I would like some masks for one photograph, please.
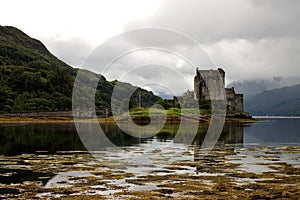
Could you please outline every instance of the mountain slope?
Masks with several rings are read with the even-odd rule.
[[[72,97],[73,84],[77,73],[77,69],[72,68],[52,55],[43,44],[39,41],[30,37],[16,28],[7,26],[0,26],[0,113],[20,112],[29,111],[43,111],[70,110],[72,106],[71,95]],[[106,108],[110,107],[111,95],[116,82],[109,82],[102,75],[98,84],[95,100],[95,103],[98,108]],[[144,101],[144,105],[148,106],[160,99],[151,92],[133,86],[129,84],[123,84],[129,87],[136,89],[135,97],[138,92]],[[134,96],[131,101],[131,106],[138,105]]]
[[[245,101],[245,110],[249,112],[253,115],[278,115],[291,116],[300,115],[300,84],[292,86],[266,91],[252,97]]]
[[[0,26],[0,65],[8,65],[25,66],[37,68],[58,67],[63,68],[67,68],[72,69],[68,65],[58,59],[48,51],[46,47],[39,41],[30,37],[21,31],[14,27],[6,26]]]
[[[234,87],[236,92],[239,93],[243,93],[245,98],[246,99],[250,98],[260,93],[265,91],[294,85],[299,83],[299,76],[294,76],[296,77],[274,77],[271,79],[258,79],[250,80],[234,81],[227,85],[228,88]]]

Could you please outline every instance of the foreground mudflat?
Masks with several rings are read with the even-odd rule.
[[[165,199],[169,198],[180,199],[288,199],[297,199],[300,195],[300,146],[295,145],[263,146],[249,146],[245,147],[233,145],[227,145],[215,149],[204,157],[197,146],[191,146],[183,151],[181,146],[169,148],[158,148],[150,152],[146,152],[144,147],[127,147],[125,153],[114,149],[95,152],[97,160],[87,152],[79,151],[58,152],[50,155],[46,152],[38,152],[34,154],[25,154],[13,156],[0,156],[1,171],[0,182],[0,195],[4,198],[33,199],[33,198],[42,199],[52,198],[63,199],[147,199],[151,197],[155,199]],[[151,164],[130,162],[130,155],[139,155],[149,154],[149,158],[155,161]],[[173,158],[182,158],[167,165],[163,164],[169,159],[171,154]]]

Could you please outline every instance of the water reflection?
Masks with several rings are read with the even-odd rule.
[[[247,126],[239,123],[226,123],[224,127],[223,128],[222,134],[221,134],[216,146],[221,147],[219,146],[224,146],[227,144],[243,144],[243,138],[244,140],[243,134],[244,136],[244,127]],[[200,129],[199,133],[194,141],[194,144],[198,146],[201,146],[203,142],[204,137],[207,129],[207,126],[200,126]]]
[[[45,151],[49,153],[55,153],[58,151],[74,151],[76,150],[81,151],[85,150],[85,149],[76,133],[74,125],[72,123],[54,124],[38,124],[29,123],[27,124],[0,124],[0,154],[9,155],[18,155],[24,153],[35,153],[41,151]]]
[[[103,143],[103,138],[95,139],[94,135],[86,135],[86,138],[79,138],[73,123],[64,123],[60,124],[56,123],[40,124],[29,123],[27,124],[0,124],[0,154],[9,155],[16,155],[24,153],[34,153],[38,152],[55,153],[58,151],[85,151],[86,149],[82,143],[81,139],[85,140],[86,139],[94,143],[95,150],[101,150],[97,147],[106,147]],[[177,132],[178,128],[178,124],[169,124],[164,127],[161,132],[150,138],[140,138],[131,136],[123,132],[115,124],[100,124],[105,133],[107,138],[115,145],[121,147],[136,145],[142,143],[146,143],[151,140],[156,139],[161,142],[165,142],[173,139]],[[222,144],[243,143],[243,126],[239,124],[226,124],[224,128],[218,144]],[[194,140],[194,144],[202,145],[201,144],[208,128],[208,125],[200,125],[197,136]],[[185,141],[190,141],[190,137],[194,137],[194,134],[189,132],[189,126],[185,127],[186,134],[174,143],[185,143]],[[89,124],[87,123],[82,125],[82,128],[88,130]],[[93,131],[86,131],[90,133]]]
[[[84,138],[79,138],[73,123],[54,123],[40,124],[29,123],[25,124],[0,124],[0,154],[5,155],[18,155],[24,153],[32,153],[43,152],[52,154],[61,151],[87,151],[80,139],[88,139],[94,142],[94,150],[101,150],[100,147],[104,147],[102,138],[95,140],[95,137],[88,135]],[[258,145],[265,144],[274,144],[293,143],[299,144],[300,140],[300,119],[276,119],[267,121],[250,124],[230,123],[226,123],[222,133],[218,141],[217,146],[224,146],[227,144],[234,144],[243,145],[254,144]],[[140,138],[131,136],[123,132],[114,124],[100,124],[105,133],[105,137],[115,145],[119,147],[134,146],[147,143],[151,141],[156,140],[163,143],[166,142],[185,144],[193,138],[193,145],[201,146],[208,128],[207,124],[200,124],[196,138],[188,125],[185,128],[186,133],[179,139],[172,141],[178,130],[179,124],[167,124],[159,133],[152,137],[146,138]],[[82,129],[88,129],[89,124],[85,124]]]

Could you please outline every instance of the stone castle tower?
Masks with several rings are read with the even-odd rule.
[[[194,98],[199,101],[206,100],[210,100],[210,94],[207,85],[208,82],[213,83],[212,85],[217,86],[212,89],[216,90],[219,90],[225,87],[225,71],[221,68],[216,69],[218,70],[199,70],[197,67],[196,71],[196,74],[194,78]],[[243,94],[236,94],[234,90],[234,88],[225,88],[225,91],[227,103],[227,107],[229,112],[239,112],[243,113],[244,112],[243,99]],[[219,85],[223,87],[218,87]]]

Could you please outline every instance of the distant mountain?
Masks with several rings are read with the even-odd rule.
[[[250,98],[245,100],[245,110],[253,115],[269,115],[296,116],[300,116],[300,84],[291,86],[277,89],[265,91]]]
[[[228,88],[234,87],[236,92],[239,93],[243,93],[245,98],[246,99],[250,98],[260,93],[265,91],[283,87],[290,86],[297,84],[300,82],[300,77],[284,77],[286,78],[280,77],[274,77],[271,79],[259,79],[249,80],[235,81],[227,85]]]
[[[10,26],[0,26],[0,113],[20,112],[29,111],[43,111],[70,110],[72,106],[71,96],[72,96],[73,85],[78,69],[73,68],[58,59],[48,51],[46,47],[39,41],[30,37],[18,29]],[[101,76],[98,85],[95,99],[95,103],[98,108],[106,108],[110,107],[112,91],[117,81],[108,82],[105,77]],[[140,95],[144,106],[150,106],[161,98],[153,94],[153,93],[126,83],[121,85],[125,88],[129,87],[136,89],[130,102],[131,107],[137,105],[138,94]],[[90,72],[96,76],[99,75]]]

